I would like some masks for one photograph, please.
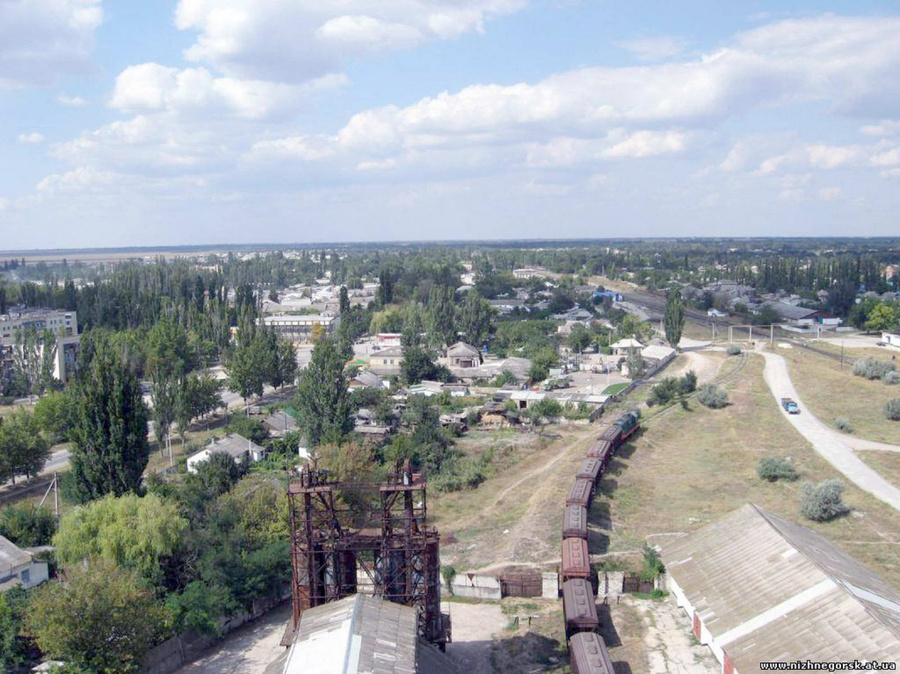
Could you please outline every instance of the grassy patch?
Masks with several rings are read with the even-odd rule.
[[[900,452],[880,451],[859,451],[856,455],[876,471],[889,482],[895,486],[900,487]]]
[[[819,531],[891,582],[900,584],[900,523],[894,510],[846,481],[845,502],[855,511],[849,516],[823,525],[802,520],[798,514],[800,485],[806,480],[814,482],[843,477],[824,461],[781,415],[762,378],[762,358],[753,355],[743,371],[727,387],[732,405],[724,410],[710,410],[698,405],[688,411],[678,408],[648,423],[634,442],[634,452],[627,451],[615,460],[621,465],[610,478],[613,492],[605,491],[594,508],[608,506],[613,529],[609,533],[609,551],[631,551],[650,535],[652,544],[666,540],[666,534],[691,531],[718,520],[751,501],[783,517]],[[802,478],[796,483],[765,483],[756,476],[757,463],[762,456],[791,457]]]
[[[602,391],[601,395],[616,395],[627,387],[629,384],[628,382],[613,384],[607,387]]]
[[[803,349],[778,349],[778,353],[784,356],[787,362],[792,381],[803,401],[818,418],[831,426],[834,419],[843,418],[850,422],[854,436],[870,440],[900,445],[900,423],[892,423],[884,417],[883,406],[889,399],[900,396],[900,387],[887,385],[879,380],[869,380],[852,374],[852,366],[845,362],[842,370],[840,362]],[[859,352],[864,350],[853,350],[852,356],[860,356]],[[880,359],[887,360],[882,352]]]

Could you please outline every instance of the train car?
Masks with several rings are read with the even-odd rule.
[[[563,585],[563,605],[566,624],[566,632],[567,636],[582,632],[595,632],[599,626],[599,620],[592,587],[588,580],[575,578],[565,581]]]
[[[612,454],[612,446],[609,440],[597,440],[588,451],[586,455],[589,458],[599,459],[604,470]]]
[[[621,440],[622,429],[618,425],[613,424],[604,429],[601,433],[599,437],[600,440],[608,441],[612,446],[614,452],[617,448]]]
[[[603,465],[599,459],[592,458],[588,458],[583,460],[576,473],[576,479],[589,479],[595,485],[601,473]]]
[[[591,569],[587,541],[580,538],[564,538],[562,544],[562,558],[560,570],[561,579],[564,584],[568,579],[577,578],[588,580],[591,576]]]
[[[566,498],[566,506],[576,505],[589,508],[594,484],[590,479],[582,478],[576,478]]]
[[[587,509],[579,505],[570,505],[565,508],[562,533],[563,538],[579,538],[587,540],[588,535],[587,526]]]
[[[598,634],[591,632],[580,632],[573,635],[569,641],[570,666],[574,674],[614,674],[613,665],[603,639]]]
[[[639,418],[637,413],[632,411],[623,415],[617,419],[614,423],[615,426],[621,429],[621,442],[625,442],[632,434],[638,430],[639,426]]]

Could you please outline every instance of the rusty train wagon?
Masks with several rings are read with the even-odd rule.
[[[579,505],[570,505],[565,507],[562,534],[563,538],[579,538],[587,540],[588,536],[587,523],[587,509]]]
[[[609,442],[612,448],[613,453],[617,450],[619,445],[621,442],[622,429],[614,424],[604,429],[599,436],[599,440]]]
[[[604,471],[612,455],[612,444],[607,440],[602,440],[598,439],[591,447],[586,454],[587,458],[596,459],[600,461]]]
[[[592,632],[581,632],[573,635],[569,641],[570,665],[574,674],[614,674],[614,668],[603,639],[597,634]]]
[[[562,560],[560,570],[561,580],[564,584],[567,580],[575,578],[588,580],[591,576],[591,568],[588,550],[587,541],[580,538],[565,538],[562,543]]]
[[[577,505],[588,508],[590,505],[594,484],[590,479],[582,478],[576,478],[566,498],[566,505]]]
[[[580,465],[576,473],[576,479],[589,479],[593,485],[595,484],[600,476],[603,467],[601,461],[595,458],[586,458]]]
[[[599,626],[599,620],[592,587],[589,581],[582,579],[571,579],[563,583],[563,602],[567,637],[580,632],[594,632]]]

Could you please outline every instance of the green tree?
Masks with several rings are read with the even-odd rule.
[[[22,381],[29,394],[38,395],[52,387],[54,363],[57,351],[57,343],[56,336],[48,329],[38,332],[33,326],[28,328],[16,330],[14,336],[15,342],[12,349],[13,359],[13,369],[16,377]]]
[[[258,340],[246,336],[241,339],[227,363],[227,386],[230,391],[237,393],[243,398],[246,408],[248,399],[253,396],[258,397],[262,395],[266,378],[267,361],[264,349]]]
[[[340,290],[339,299],[339,310],[341,315],[343,315],[350,311],[351,306],[350,303],[348,291],[345,286],[341,286]]]
[[[74,497],[84,502],[110,494],[120,495],[140,488],[142,475],[149,459],[149,446],[147,440],[147,410],[142,400],[139,381],[113,350],[104,334],[91,334],[83,341],[85,348],[83,355],[87,362],[76,379],[74,390],[77,410],[76,421],[71,434],[73,440],[72,467],[75,490]]]
[[[52,443],[67,441],[77,413],[74,397],[71,393],[62,391],[53,391],[43,396],[34,407],[34,420]]]
[[[681,291],[678,287],[673,287],[668,290],[664,318],[664,324],[666,339],[672,347],[677,349],[681,338],[685,320],[685,309]]]
[[[136,573],[107,562],[96,561],[86,566],[77,564],[66,571],[65,582],[50,582],[37,589],[27,608],[26,625],[44,654],[99,674],[114,674],[139,670],[139,657],[163,636],[165,624],[165,612],[151,590],[145,588]]]
[[[582,324],[578,323],[573,326],[567,340],[568,346],[574,352],[582,353],[591,343],[592,339],[592,335],[589,329]]]
[[[14,483],[17,475],[25,475],[30,478],[38,474],[43,467],[50,454],[50,444],[40,432],[40,428],[33,415],[21,409],[0,422],[0,477],[3,481],[11,479]]]
[[[872,309],[865,323],[865,329],[869,332],[882,332],[891,330],[896,326],[898,318],[897,313],[894,307],[887,303],[880,303]]]
[[[429,344],[437,348],[456,341],[456,333],[454,323],[454,303],[453,299],[454,289],[448,286],[435,284],[430,291],[426,317],[426,322]]]
[[[641,379],[643,377],[646,370],[646,366],[641,353],[639,349],[633,349],[629,355],[626,361],[630,378],[634,381]]]
[[[142,498],[134,494],[127,494],[119,497],[108,496],[76,509],[62,518],[59,530],[53,539],[58,561],[67,568],[92,559],[99,558],[125,568],[133,569],[148,580],[159,580],[162,560],[174,554],[188,523],[178,512],[177,506],[151,493]]]
[[[52,537],[56,530],[56,522],[53,514],[46,509],[26,504],[22,505],[12,505],[5,508],[0,513],[0,535],[2,535],[19,547],[36,547],[50,544]]]
[[[403,360],[401,364],[401,376],[404,382],[408,385],[416,384],[424,380],[430,380],[449,381],[450,374],[446,367],[437,364],[431,351],[424,346],[414,345],[403,347]]]
[[[302,373],[295,400],[295,405],[299,413],[299,423],[312,447],[325,442],[340,442],[352,429],[350,397],[347,388],[348,383],[343,373],[344,361],[341,352],[334,340],[325,339],[314,347],[310,364]]]
[[[457,322],[459,328],[465,335],[466,341],[475,346],[480,346],[485,343],[490,331],[492,310],[489,304],[476,290],[472,289],[467,294],[460,308]]]

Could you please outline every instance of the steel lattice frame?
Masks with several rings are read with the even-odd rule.
[[[325,471],[304,468],[299,480],[291,483],[288,493],[291,527],[293,622],[295,629],[303,610],[353,594],[357,591],[357,567],[366,574],[377,596],[418,609],[419,635],[434,643],[443,644],[449,641],[449,620],[440,614],[439,533],[425,525],[427,511],[425,479],[405,468],[401,473],[383,484],[330,482]]]

